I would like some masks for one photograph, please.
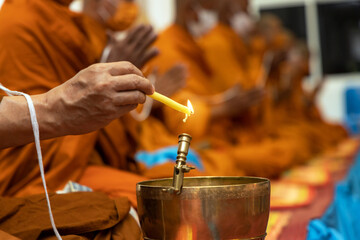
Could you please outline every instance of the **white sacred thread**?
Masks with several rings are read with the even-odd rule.
[[[135,109],[130,112],[130,114],[136,121],[140,122],[144,121],[150,116],[153,104],[153,99],[147,96],[146,95],[146,100],[144,104],[143,103],[143,108],[141,112],[140,113]],[[156,77],[154,74],[150,74],[148,77],[148,79],[154,86],[156,81]]]
[[[35,140],[35,144],[37,153],[41,176],[45,192],[48,208],[51,224],[54,232],[58,240],[62,240],[62,239],[56,227],[51,208],[50,201],[48,194],[45,177],[42,156],[40,142],[40,138],[38,121],[37,120],[35,108],[33,102],[31,98],[28,94],[16,91],[12,91],[8,89],[5,87],[0,83],[0,89],[7,93],[10,96],[23,96],[26,98],[30,114],[31,122],[33,130]]]

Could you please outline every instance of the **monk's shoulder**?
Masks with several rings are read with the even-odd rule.
[[[0,38],[10,39],[13,37],[20,38],[31,35],[34,36],[40,33],[47,33],[51,31],[50,27],[56,20],[58,12],[58,9],[54,8],[52,1],[46,2],[42,0],[10,0],[5,2],[0,12]]]
[[[33,29],[38,25],[37,22],[39,19],[31,3],[29,3],[26,1],[9,1],[4,3],[2,10],[0,12],[0,39],[11,39],[14,37],[19,37],[24,33],[28,33],[33,32]],[[21,2],[25,5],[20,5]]]

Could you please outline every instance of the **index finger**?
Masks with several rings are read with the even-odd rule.
[[[105,63],[103,64],[107,64],[108,70],[111,76],[119,76],[129,74],[134,74],[143,77],[143,73],[137,67],[131,63],[130,62],[122,61],[123,62],[119,62]]]
[[[152,95],[155,91],[154,87],[149,80],[143,77],[137,75],[131,74],[127,75],[117,76],[112,77],[112,83],[114,87],[115,90],[119,92],[122,91],[132,91],[137,90],[142,92],[146,94],[147,95]]]

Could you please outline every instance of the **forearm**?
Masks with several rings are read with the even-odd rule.
[[[93,65],[81,71],[71,79],[43,94],[31,96],[35,107],[38,122],[40,130],[40,139],[47,139],[73,134],[71,135],[83,134],[100,129],[108,124],[113,120],[117,119],[145,102],[146,96],[154,94],[154,87],[148,80],[143,77],[141,71],[130,63],[126,62],[115,62],[117,63],[99,64]],[[0,104],[0,149],[13,146],[17,146],[29,143],[34,140],[29,110],[26,99],[20,95],[15,97],[4,97]]]
[[[34,141],[34,137],[31,122],[28,105],[24,96],[13,96],[11,97],[4,97],[0,104],[0,149],[15,146],[23,145]],[[51,108],[47,103],[46,94],[40,94],[31,96],[34,104],[40,129],[40,139],[46,139],[59,136],[61,133],[57,125]]]

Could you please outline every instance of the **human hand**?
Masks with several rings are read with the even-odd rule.
[[[265,92],[264,88],[257,87],[249,90],[244,90],[240,88],[237,95],[233,98],[226,102],[226,107],[229,115],[231,116],[235,116],[247,110],[253,106],[257,105],[263,98],[265,94]]]
[[[311,108],[316,105],[316,100],[318,95],[321,91],[322,90],[324,85],[326,81],[326,77],[322,77],[313,90],[309,92],[305,92],[303,97],[305,104],[307,108]]]
[[[70,80],[46,93],[46,102],[49,107],[45,113],[48,117],[48,121],[50,125],[55,126],[60,135],[77,134],[84,134],[98,129],[105,126],[113,120],[118,118],[136,108],[138,104],[144,103],[147,95],[153,94],[154,88],[150,82],[144,78],[140,70],[128,62],[117,62],[113,63],[105,63],[93,65],[81,71]]]
[[[170,97],[178,91],[185,87],[187,74],[187,68],[182,64],[176,64],[166,72],[162,75],[159,75],[157,68],[153,71],[152,76],[154,79],[155,87],[157,92],[164,95],[168,97]],[[152,106],[155,108],[162,106],[160,102],[156,101],[154,101]]]
[[[239,85],[237,85],[227,91],[230,97],[225,99],[225,101],[215,107],[217,114],[228,117],[233,117],[237,116],[246,110],[255,105],[259,103],[263,98],[265,94],[265,90],[261,87],[257,87],[250,90],[246,90],[242,89]]]
[[[154,74],[156,78],[155,85],[157,92],[169,97],[181,89],[185,87],[187,74],[187,69],[185,65],[181,64],[176,64],[162,75],[160,75],[158,73],[156,68],[153,74]]]
[[[109,62],[124,61],[128,61],[135,65],[137,68],[141,68],[150,60],[154,57],[158,55],[158,50],[153,47],[149,48],[154,42],[158,36],[154,32],[152,26],[139,25],[129,30],[126,37],[121,40],[115,40],[113,37],[109,42],[110,52],[108,57],[106,61]]]

